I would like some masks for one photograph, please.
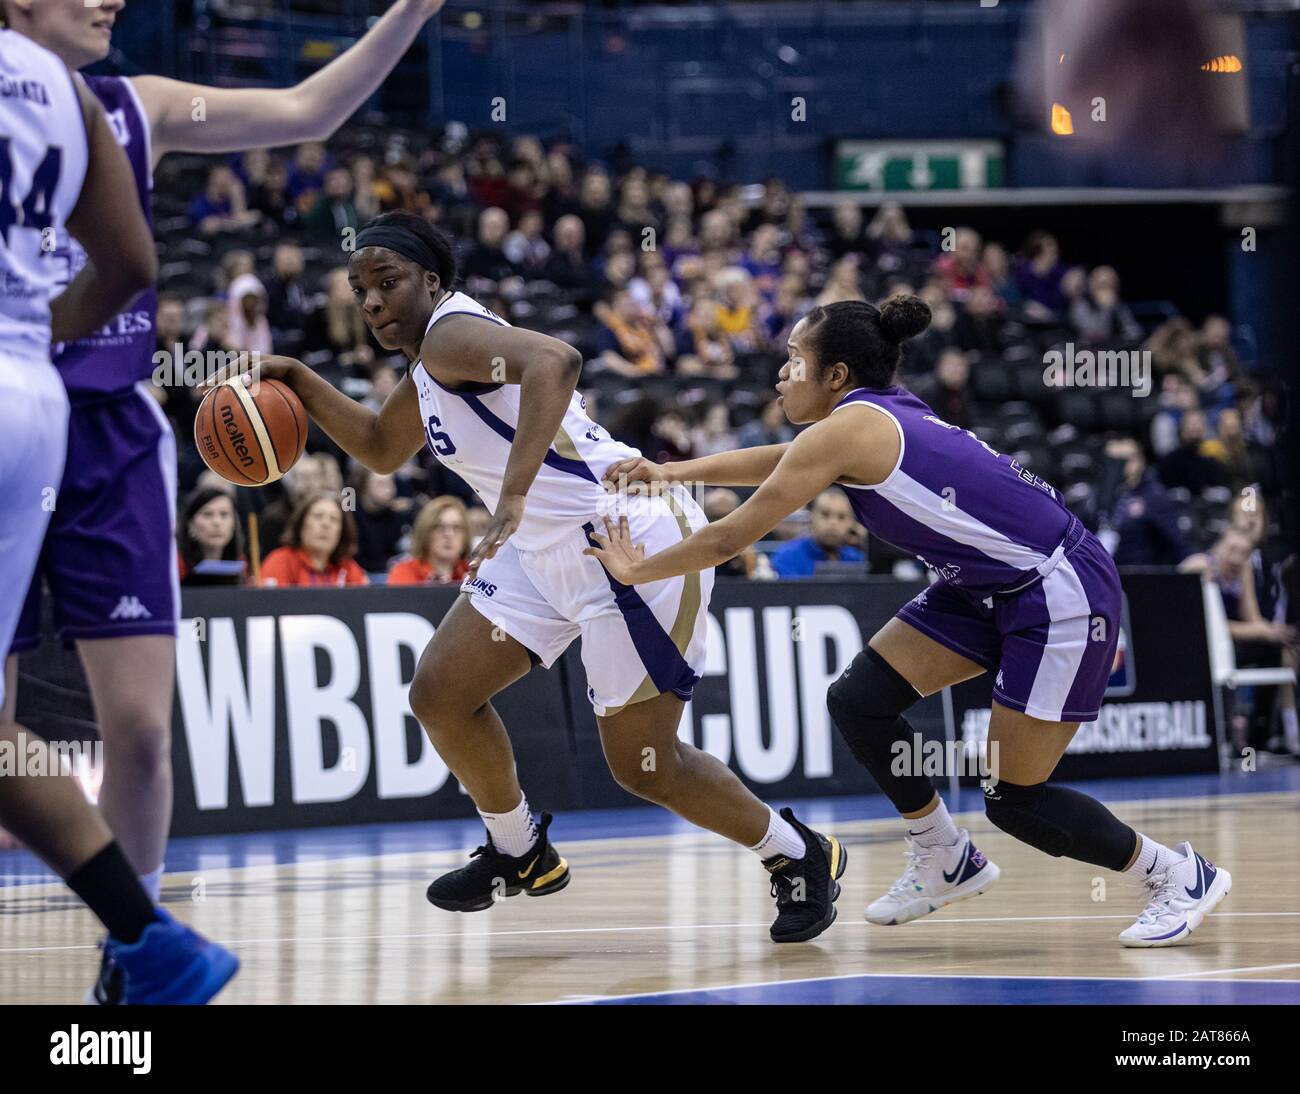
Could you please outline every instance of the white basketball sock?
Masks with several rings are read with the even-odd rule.
[[[149,874],[139,875],[140,882],[150,899],[155,905],[160,903],[160,891],[163,868],[161,865]]]
[[[763,861],[779,854],[794,859],[802,859],[807,853],[805,841],[799,831],[769,807],[769,827],[763,839],[751,848]]]
[[[539,834],[525,796],[521,796],[519,804],[510,812],[495,814],[479,811],[495,848],[501,853],[516,858],[527,852],[536,842]]]
[[[1151,876],[1165,871],[1171,866],[1183,860],[1184,856],[1138,832],[1140,847],[1137,858],[1131,867],[1126,871],[1126,875],[1140,882]]]
[[[921,847],[951,847],[961,839],[960,835],[941,797],[936,808],[927,816],[916,818],[903,818],[909,836],[913,843]]]

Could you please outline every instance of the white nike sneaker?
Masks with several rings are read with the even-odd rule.
[[[1190,843],[1185,842],[1175,848],[1185,856],[1164,871],[1145,880],[1144,885],[1149,892],[1148,904],[1135,922],[1118,936],[1125,947],[1162,947],[1180,943],[1199,926],[1205,917],[1229,892],[1233,880],[1227,870],[1216,867],[1193,850]]]
[[[966,829],[961,829],[958,843],[948,847],[920,847],[908,838],[907,865],[903,873],[886,894],[869,905],[864,912],[867,921],[879,925],[900,925],[934,912],[945,906],[982,893],[996,881],[1000,874],[999,868],[975,848]]]

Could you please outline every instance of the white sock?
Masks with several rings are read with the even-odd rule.
[[[1284,743],[1286,748],[1293,753],[1300,753],[1300,721],[1298,721],[1296,708],[1292,707],[1283,709],[1281,713]]]
[[[519,804],[510,812],[495,814],[479,811],[495,848],[501,853],[516,858],[522,856],[536,843],[539,833],[532,816],[525,796],[521,796]]]
[[[909,836],[914,844],[923,847],[951,847],[961,839],[960,835],[941,797],[937,806],[929,815],[917,818],[903,818]]]
[[[769,807],[769,824],[766,834],[760,842],[750,848],[764,860],[780,855],[784,855],[792,859],[801,859],[807,854],[805,841],[799,831],[777,813]]]
[[[148,874],[140,875],[139,880],[151,900],[155,905],[160,903],[160,892],[163,867],[159,867]]]
[[[1134,863],[1126,872],[1128,876],[1140,882],[1153,875],[1164,872],[1171,866],[1183,860],[1184,856],[1138,832],[1140,843],[1138,856]]]

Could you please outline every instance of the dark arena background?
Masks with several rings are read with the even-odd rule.
[[[1207,1053],[1205,1067],[1251,1067],[1247,1005],[1300,1004],[1300,735],[1296,713],[1295,357],[1298,4],[1293,0],[930,0],[675,4],[338,0],[104,0],[113,46],[87,75],[169,78],[194,85],[171,103],[197,126],[220,123],[221,89],[293,88],[299,138],[243,153],[158,149],[151,208],[159,258],[157,314],[140,301],[103,334],[109,341],[152,329],[155,376],[139,385],[174,435],[180,621],[170,733],[98,732],[105,710],[47,595],[40,644],[16,657],[17,723],[59,745],[92,803],[115,762],[173,793],[160,900],[165,909],[238,955],[241,970],[214,1002],[242,1004],[943,1004],[970,1008],[992,1004],[1199,1005],[1156,1022],[1126,1010],[1090,1044],[1099,1070],[1157,1066],[1168,1053]],[[661,465],[795,440],[775,390],[794,328],[816,306],[919,296],[932,324],[904,346],[897,383],[1058,494],[1118,566],[1124,602],[1101,715],[1081,725],[1052,775],[1172,849],[1185,842],[1233,879],[1231,893],[1179,947],[1127,948],[1118,940],[1152,895],[1123,874],[1022,843],[985,816],[994,673],[938,690],[910,707],[895,757],[929,778],[1001,878],[977,901],[952,904],[905,926],[868,923],[863,914],[909,865],[904,823],[832,721],[825,694],[872,637],[939,575],[859,524],[843,490],[828,490],[718,568],[702,631],[708,642],[677,738],[723,762],[761,800],[838,839],[849,856],[834,926],[809,943],[774,945],[769,877],[751,851],[655,805],[645,780],[610,775],[578,641],[492,701],[513,742],[520,784],[574,875],[565,892],[461,915],[430,906],[424,889],[485,841],[476,807],[413,713],[412,681],[494,514],[429,447],[389,474],[368,470],[313,421],[302,458],[278,483],[234,487],[208,468],[193,438],[205,378],[234,361],[289,357],[371,412],[405,379],[408,358],[379,344],[358,312],[347,274],[360,228],[393,210],[420,216],[452,238],[460,289],[513,326],[553,336],[582,355],[578,390],[596,427]],[[0,1003],[75,1004],[100,968],[101,924],[17,836],[0,831]],[[374,92],[346,103],[336,68],[391,9],[424,9]],[[319,568],[284,562],[309,557],[303,515],[324,498],[343,529]],[[1218,1030],[1207,1044],[1144,1045],[1130,1063],[1127,1030]],[[690,484],[708,521],[725,519],[754,489]],[[111,683],[125,693],[167,667],[167,657]],[[150,620],[148,604],[130,593],[112,618]]]

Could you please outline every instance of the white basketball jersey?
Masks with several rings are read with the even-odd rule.
[[[428,446],[441,462],[462,477],[473,488],[490,511],[495,512],[500,496],[506,464],[519,421],[521,388],[517,385],[486,383],[461,384],[454,389],[438,383],[417,360],[410,373],[417,387]],[[638,450],[615,440],[585,413],[585,399],[575,391],[561,425],[528,492],[523,520],[511,539],[520,550],[539,550],[565,537],[609,508],[609,496],[600,483],[604,470],[615,461],[640,455]],[[432,315],[428,328],[450,315],[468,314],[499,325],[509,325],[485,306],[457,291],[444,298]]]
[[[52,252],[81,194],[89,159],[88,139],[82,108],[68,68],[54,55],[16,32],[0,29],[0,355],[48,359],[50,351],[50,299],[58,294],[59,272]]]

